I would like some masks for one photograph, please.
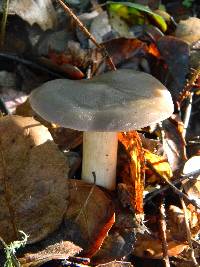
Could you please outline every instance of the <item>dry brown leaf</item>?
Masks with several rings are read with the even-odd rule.
[[[67,184],[68,167],[67,162],[64,156],[58,149],[56,145],[51,141],[47,140],[52,138],[47,128],[43,126],[37,121],[30,117],[10,116],[0,118],[0,236],[8,243],[17,239],[18,230],[22,230],[29,236],[28,243],[32,243],[41,240],[56,229],[61,223],[67,204],[68,189]]]
[[[199,202],[200,198],[200,175],[195,179],[188,179],[182,182],[182,183],[184,190],[189,197],[190,199],[194,199]],[[185,174],[196,171],[199,169],[200,169],[200,156],[192,156],[185,164],[183,170],[183,174]]]
[[[106,236],[108,232],[114,223],[114,207],[112,201],[108,195],[101,190],[95,185],[88,184],[81,180],[68,180],[69,188],[69,204],[64,219],[66,228],[73,242],[83,247],[87,256],[91,256],[93,254],[98,250]]]
[[[55,25],[57,20],[56,15],[56,13],[51,0],[19,0],[11,0],[9,4],[9,14],[16,14],[26,21],[31,25],[35,23],[37,23],[45,32],[45,30],[53,28]],[[1,9],[2,5],[3,0],[1,0],[0,3],[0,7]]]
[[[97,265],[97,267],[133,267],[132,263],[131,262],[117,261],[111,261],[113,262],[109,262],[104,264]]]
[[[162,244],[158,237],[154,237],[146,233],[142,235],[140,233],[137,237],[136,244],[135,244],[133,253],[135,256],[148,258],[155,259],[163,259]],[[168,253],[169,257],[176,256],[180,254],[184,249],[188,247],[186,243],[173,240],[168,240],[167,245],[168,243]]]
[[[136,214],[143,214],[143,202],[144,180],[144,156],[141,141],[139,136],[137,132],[133,131],[134,132],[120,133],[119,133],[118,137],[120,142],[123,144],[129,156],[129,174],[128,176],[126,171],[123,176],[122,178],[124,183],[127,185],[127,189],[130,194],[130,198],[131,202],[130,205],[133,209]]]
[[[167,220],[168,222],[168,226],[169,232],[168,236],[170,236],[174,239],[178,240],[179,241],[186,241],[187,239],[185,222],[183,210],[173,205],[170,205],[169,207]],[[190,229],[191,237],[194,238],[199,234],[200,230],[200,217],[198,213],[195,208],[191,205],[189,205],[186,210],[187,214],[187,217],[189,220]]]
[[[54,260],[63,260],[69,257],[71,257],[77,254],[81,251],[81,248],[75,245],[71,242],[61,240],[63,241],[58,242],[54,244],[51,244],[42,249],[41,248],[39,252],[30,253],[26,253],[23,257],[19,258],[19,261],[22,267],[38,267],[49,261]]]

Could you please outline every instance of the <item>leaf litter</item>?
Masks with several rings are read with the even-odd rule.
[[[193,254],[186,252],[192,250],[197,261],[199,260],[199,210],[196,205],[191,205],[190,200],[199,201],[198,163],[192,164],[192,159],[198,157],[199,115],[198,103],[199,99],[199,62],[198,31],[190,38],[192,23],[197,23],[196,30],[199,26],[199,18],[191,18],[179,22],[175,31],[169,18],[162,17],[162,13],[140,4],[120,2],[108,2],[107,9],[99,6],[96,1],[87,1],[83,3],[70,3],[78,14],[89,8],[89,3],[99,14],[99,18],[89,20],[87,25],[91,33],[95,33],[102,46],[95,48],[79,38],[77,27],[70,16],[65,16],[56,1],[45,1],[44,9],[40,8],[40,1],[19,2],[12,0],[8,14],[14,12],[30,24],[14,19],[9,14],[8,21],[26,25],[27,39],[22,39],[12,27],[7,27],[6,37],[9,49],[1,48],[0,60],[5,77],[0,89],[0,95],[2,100],[1,109],[4,117],[0,119],[1,169],[1,200],[0,218],[2,222],[0,228],[0,235],[7,243],[17,240],[17,231],[21,230],[30,235],[26,249],[21,251],[20,262],[22,266],[40,266],[54,262],[58,267],[65,258],[68,263],[75,263],[83,256],[82,262],[90,266],[89,261],[84,261],[84,255],[90,257],[91,265],[126,266],[126,261],[135,266],[144,266],[145,258],[150,260],[159,259],[164,262],[160,229],[159,205],[164,197],[165,210],[167,254],[175,266],[191,265],[194,261]],[[23,108],[17,98],[21,96],[25,87],[25,95],[37,86],[25,76],[27,72],[36,78],[37,85],[60,75],[72,79],[88,78],[109,70],[113,65],[106,66],[102,47],[106,49],[116,68],[129,68],[150,73],[160,80],[171,92],[175,106],[175,114],[161,125],[143,129],[139,132],[119,133],[118,170],[117,169],[118,186],[116,192],[106,192],[94,185],[85,185],[80,181],[81,171],[80,163],[76,163],[72,173],[74,180],[67,180],[69,170],[68,161],[70,155],[65,156],[68,150],[75,152],[81,157],[82,133],[67,129],[45,122],[40,118],[41,123],[48,127],[53,137],[48,132],[47,136],[59,145],[60,151],[52,141],[37,144],[39,129],[30,144],[23,129],[24,122],[42,125],[26,117],[34,114],[30,108]],[[178,190],[182,188],[187,196],[184,209],[178,196],[169,185],[164,182],[163,177],[176,184]],[[61,43],[44,42],[42,56],[38,49],[34,50],[39,45],[47,29],[51,30],[52,38]],[[67,35],[59,40],[54,33],[67,27]],[[103,9],[105,19],[104,23],[107,30],[103,31],[99,25]],[[4,129],[4,121],[19,120],[16,127],[9,123]],[[5,87],[10,74],[14,75],[13,85]],[[190,111],[187,101],[191,94],[194,102]],[[15,106],[20,117],[12,116],[7,117],[5,113],[15,113]],[[184,115],[189,114],[189,125],[185,126]],[[143,261],[142,265],[136,265],[139,258]],[[14,99],[14,110],[9,104]],[[179,9],[187,13],[192,9]],[[170,5],[165,3],[167,10],[170,11]],[[185,223],[185,216],[189,222],[189,227]],[[147,266],[156,266],[153,264],[149,261]],[[11,37],[17,40],[17,42],[11,42]],[[177,18],[183,15],[178,12]],[[9,93],[10,87],[14,93]],[[99,196],[94,198],[94,192]],[[156,173],[150,166],[155,167]],[[191,65],[195,70],[191,71]]]

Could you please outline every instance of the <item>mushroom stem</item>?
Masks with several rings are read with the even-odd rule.
[[[116,176],[117,154],[117,149],[118,143],[117,132],[83,132],[83,152],[82,175],[82,179],[90,183],[94,183],[94,177],[92,173],[95,172],[96,178],[96,184],[110,190],[114,190],[116,185]]]

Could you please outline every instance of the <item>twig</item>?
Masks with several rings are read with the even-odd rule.
[[[187,216],[187,211],[185,203],[182,197],[180,199],[182,206],[184,214],[184,218],[186,229],[187,240],[189,245],[189,247],[190,257],[194,265],[194,266],[198,267],[199,265],[195,257],[195,255],[192,243],[190,228],[188,214]]]
[[[43,66],[42,67],[40,62],[40,65],[34,62],[24,58],[18,56],[14,54],[4,53],[5,52],[0,52],[0,58],[4,58],[12,60],[16,62],[18,62],[31,67],[45,72],[52,75],[57,78],[62,78],[66,76],[62,75],[50,70],[47,68]]]
[[[184,128],[183,129],[182,135],[185,139],[186,134],[190,119],[191,115],[193,101],[193,97],[194,93],[192,92],[191,92],[188,97],[188,101],[186,109],[184,116],[183,121]]]
[[[165,211],[164,202],[162,198],[162,201],[160,205],[160,231],[162,243],[163,258],[165,266],[166,267],[170,267],[170,263],[168,253],[168,249],[167,238],[166,231],[167,227],[166,226],[166,222],[165,217],[166,219]]]
[[[180,94],[177,103],[178,101],[178,103],[180,107],[183,101],[188,95],[189,93],[192,89],[195,83],[199,77],[200,75],[200,64],[194,72],[193,72],[191,77],[185,86],[181,94]]]
[[[108,64],[112,70],[116,70],[116,68],[113,62],[106,49],[104,45],[98,43],[94,37],[87,29],[84,25],[79,19],[73,12],[66,4],[64,4],[62,0],[57,0],[58,3],[62,6],[64,10],[76,23],[85,34],[97,47],[98,48],[102,51],[103,55],[106,59]]]
[[[9,0],[3,0],[3,15],[1,23],[1,33],[0,42],[0,46],[3,47],[4,45],[5,37],[6,27],[8,12],[9,4]]]
[[[189,178],[191,180],[196,179],[200,174],[200,169],[198,170],[197,170],[193,172],[189,173],[186,175],[181,175],[180,178],[173,181],[172,182],[173,185],[175,185],[182,182],[183,181]],[[170,186],[168,185],[166,185],[161,188],[155,190],[147,195],[144,200],[144,203],[146,203],[153,198],[159,194],[163,193],[164,192],[170,188]]]
[[[194,206],[198,208],[200,208],[200,207],[197,202],[193,199],[190,199],[187,195],[182,192],[172,183],[168,180],[169,179],[163,176],[159,173],[157,171],[151,163],[150,161],[146,161],[146,166],[147,164],[148,168],[152,170],[157,176],[158,177],[163,181],[167,183],[170,188],[177,194],[180,196],[178,197],[183,197],[183,198]]]

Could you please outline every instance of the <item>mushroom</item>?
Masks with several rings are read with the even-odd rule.
[[[90,183],[94,182],[93,172],[96,174],[96,184],[110,190],[115,190],[116,181],[117,148],[118,144],[117,132],[122,131],[128,131],[142,128],[151,124],[159,122],[169,117],[173,112],[173,105],[170,93],[159,81],[149,74],[128,69],[124,69],[105,73],[88,80],[77,80],[59,79],[48,82],[44,84],[32,92],[30,96],[30,102],[33,109],[43,118],[64,127],[73,129],[83,131],[83,151],[82,174],[82,179]]]

